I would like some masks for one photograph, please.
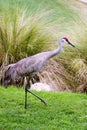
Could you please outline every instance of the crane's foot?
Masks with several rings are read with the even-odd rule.
[[[40,99],[43,104],[47,106],[47,104],[42,98]]]

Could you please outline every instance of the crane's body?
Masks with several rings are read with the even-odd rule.
[[[9,67],[9,73],[13,81],[14,81],[20,77],[23,76],[21,77],[29,76],[31,78],[38,72],[40,71],[46,62],[50,57],[47,57],[47,53],[49,56],[50,52],[44,52],[30,57],[25,58],[19,61],[12,66],[11,67],[10,69]]]
[[[7,66],[5,73],[5,80],[7,77],[7,79],[11,78],[10,79],[15,82],[15,80],[19,79],[21,77],[27,77],[28,75],[29,79],[30,80],[36,73],[40,71],[46,62],[47,61],[51,58],[56,55],[61,51],[62,47],[62,43],[65,41],[69,44],[73,46],[74,47],[74,45],[72,45],[66,37],[62,37],[64,38],[60,38],[58,42],[59,46],[58,44],[58,48],[52,51],[42,52],[37,54],[23,59],[13,64]],[[26,86],[26,92],[29,91],[31,93],[28,89],[27,91],[28,86],[30,86],[30,84],[28,80],[28,84]],[[43,102],[45,101],[42,101],[42,98],[41,101]],[[26,109],[26,104],[25,107]]]
[[[38,54],[25,58],[13,64],[8,65],[5,72],[6,72],[6,76],[4,77],[11,76],[9,77],[13,80],[12,81],[16,82],[14,81],[18,79],[21,77],[29,76],[31,78],[38,72],[40,71],[46,62],[47,61],[61,51],[62,46],[60,43],[61,46],[60,46],[56,49],[52,51],[44,52],[42,52]]]

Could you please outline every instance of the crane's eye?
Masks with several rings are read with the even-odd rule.
[[[69,41],[67,37],[63,37],[64,40],[68,42]]]

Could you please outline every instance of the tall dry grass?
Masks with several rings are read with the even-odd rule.
[[[83,84],[87,83],[87,65],[85,60],[80,58],[81,59],[74,59],[74,61],[72,63],[72,69],[76,74],[75,79],[80,83],[78,84]]]
[[[82,21],[82,19],[78,24],[76,23],[75,29],[75,33],[74,37],[76,35],[75,41],[76,41],[75,45],[77,46],[75,47],[73,56],[71,56],[71,61],[69,65],[70,69],[70,71],[74,74],[72,75],[74,80],[75,80],[77,84],[76,87],[78,87],[80,85],[84,86],[82,85],[87,84],[87,28],[86,21]],[[76,90],[77,92],[77,89]]]

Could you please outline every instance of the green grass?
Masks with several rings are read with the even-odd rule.
[[[59,92],[61,93],[55,92],[36,92],[38,95],[45,99],[45,100],[48,104],[48,106],[44,106],[39,100],[32,96],[33,95],[28,94],[28,106],[29,106],[27,110],[24,109],[24,90],[20,88],[19,89],[11,87],[7,89],[0,87],[0,130],[87,130],[87,95],[83,94],[75,94],[64,92]]]

